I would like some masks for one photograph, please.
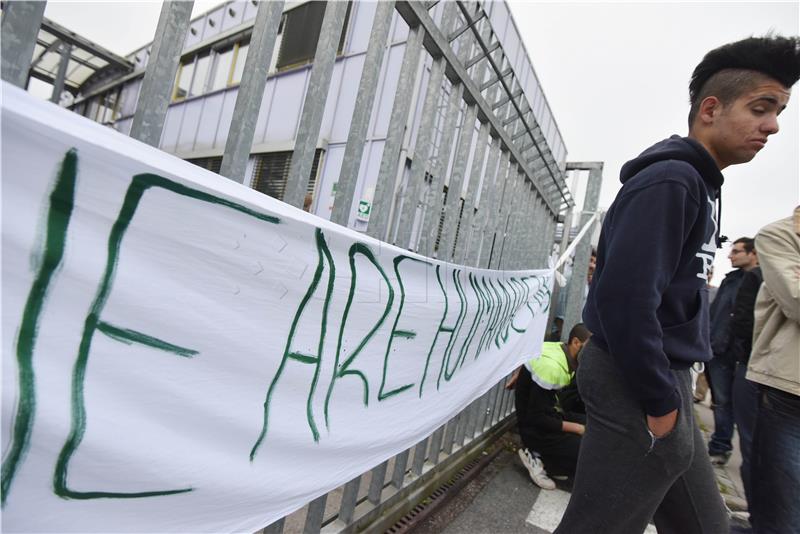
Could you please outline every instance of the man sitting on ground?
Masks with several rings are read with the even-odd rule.
[[[578,363],[578,353],[591,334],[583,324],[576,324],[570,332],[567,343],[547,342],[543,344],[541,355],[528,361],[520,368],[516,382],[515,401],[519,431],[524,447],[519,450],[519,454],[534,483],[545,489],[554,489],[556,484],[546,475],[573,477],[575,472],[581,437],[584,431],[585,415],[569,412],[561,405],[557,393],[572,383]]]

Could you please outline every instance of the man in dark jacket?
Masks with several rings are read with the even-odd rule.
[[[599,242],[597,265],[583,314],[584,322],[593,335],[585,347],[577,374],[579,390],[586,407],[587,419],[570,503],[556,532],[560,534],[643,532],[651,518],[660,533],[719,533],[729,531],[727,512],[719,492],[702,437],[693,418],[690,366],[711,360],[706,275],[719,245],[715,206],[723,180],[721,169],[751,160],[763,148],[769,136],[778,132],[778,116],[788,104],[791,86],[800,78],[800,38],[767,37],[746,39],[711,50],[694,70],[690,84],[689,137],[674,136],[655,145],[621,168],[622,187],[605,217]]]
[[[734,422],[733,405],[733,390],[734,378],[737,362],[733,353],[731,320],[738,291],[745,273],[757,267],[758,262],[753,238],[743,237],[733,242],[728,258],[735,270],[727,274],[720,287],[710,309],[711,346],[714,358],[708,363],[711,386],[714,393],[713,400],[714,430],[708,445],[708,452],[713,465],[725,465],[731,454]],[[752,324],[748,335],[752,336]]]

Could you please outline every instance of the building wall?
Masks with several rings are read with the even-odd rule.
[[[342,53],[336,61],[317,147],[324,150],[314,192],[313,212],[322,217],[330,218],[333,200],[332,193],[338,178],[375,11],[377,3],[364,1],[352,3]],[[239,85],[234,85],[174,102],[169,106],[161,141],[161,149],[187,159],[218,157],[223,153]],[[251,180],[254,161],[260,153],[292,151],[311,68],[311,63],[275,72],[281,42],[277,42],[272,62],[271,76],[267,82],[256,127],[247,183]],[[382,67],[355,194],[357,204],[360,198],[371,202],[409,28],[395,11]],[[483,6],[509,60],[558,163],[563,164],[566,154],[556,126],[507,6],[504,1],[486,1]],[[183,53],[217,41],[230,41],[247,34],[256,13],[256,3],[248,0],[229,2],[192,21]],[[421,64],[401,162],[406,156],[412,159],[431,59],[426,53]],[[112,126],[124,133],[129,132],[142,78],[138,77],[125,83],[121,90],[118,107]],[[440,101],[434,150],[438,150],[447,99],[445,94]],[[145,46],[128,56],[142,70],[147,64],[149,47]],[[349,225],[358,230],[366,230],[366,222],[357,220],[353,211]],[[440,20],[445,2],[440,2],[432,12],[434,19]],[[451,163],[458,136],[457,131],[450,154],[436,154]],[[286,12],[305,2],[287,2]],[[89,112],[92,106],[85,103],[77,111]]]

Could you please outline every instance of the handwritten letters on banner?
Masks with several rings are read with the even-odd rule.
[[[425,438],[539,349],[543,337],[551,285],[551,271],[497,272],[446,264],[380,242],[295,209],[4,85],[2,109],[2,258],[3,309],[2,442],[2,526],[5,531],[93,531],[182,532],[255,531]]]

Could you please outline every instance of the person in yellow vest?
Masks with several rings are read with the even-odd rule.
[[[581,437],[584,431],[585,414],[574,413],[564,409],[557,393],[573,383],[578,363],[578,354],[592,333],[581,323],[574,326],[570,332],[567,343],[555,342],[544,342],[540,355],[530,360],[520,367],[515,385],[515,402],[519,431],[524,447],[518,450],[521,459],[534,483],[544,489],[555,489],[555,483],[547,475],[574,477]]]

